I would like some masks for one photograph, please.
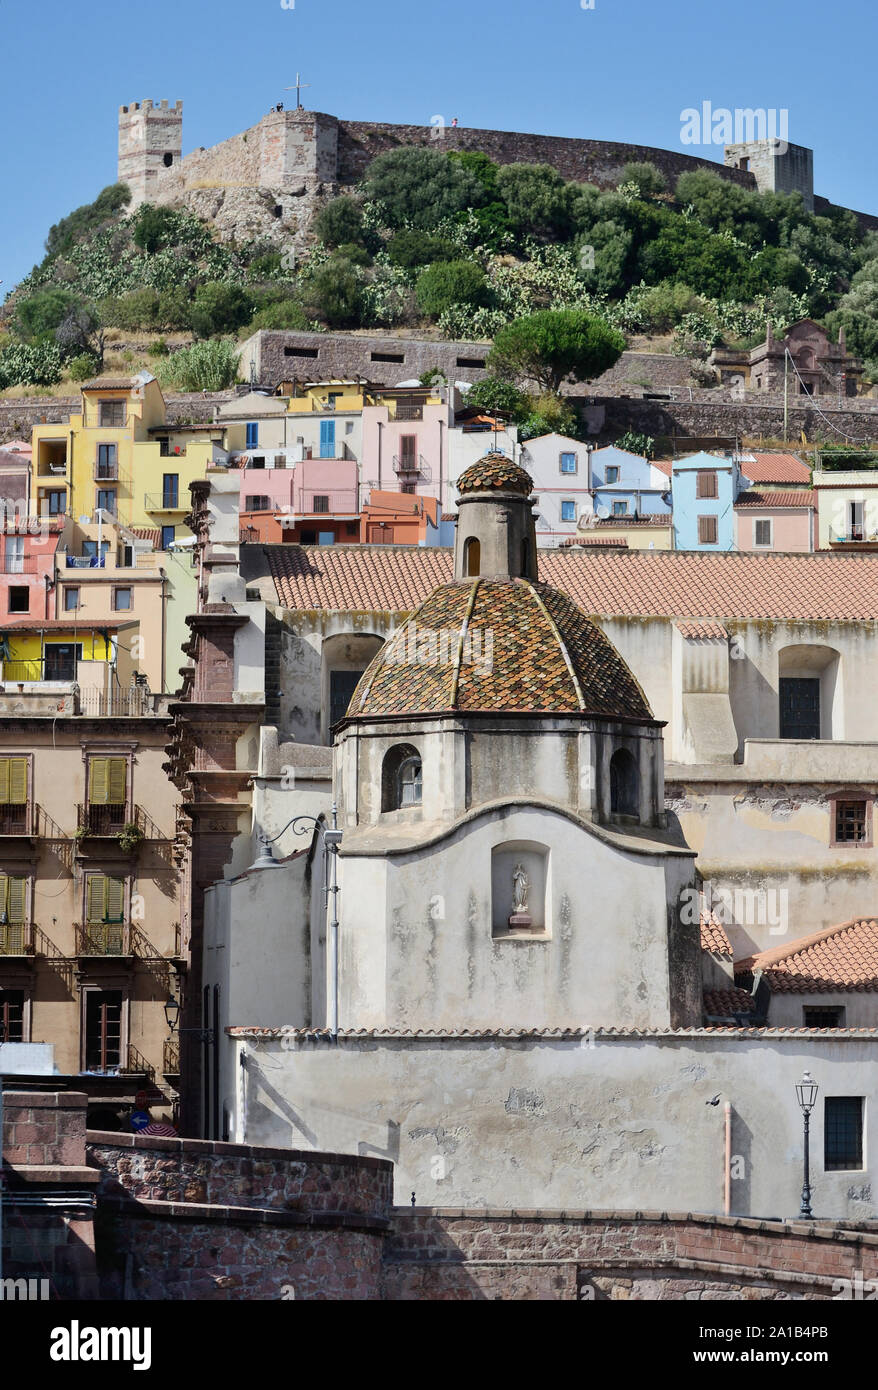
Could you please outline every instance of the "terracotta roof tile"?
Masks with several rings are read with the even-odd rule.
[[[703,621],[679,621],[675,623],[675,627],[685,639],[690,640],[704,639],[709,640],[728,640],[728,630],[718,622],[705,620]]]
[[[703,1004],[705,1016],[727,1017],[734,1022],[735,1015],[749,1014],[755,1011],[754,1001],[750,993],[742,988],[732,987],[728,989],[704,991]]]
[[[683,552],[576,547],[538,552],[540,580],[567,593],[588,615],[733,619],[781,619],[811,621],[878,621],[878,553],[844,554],[835,553]],[[454,559],[449,549],[408,546],[357,546],[307,547],[281,544],[264,547],[280,604],[296,609],[412,612],[437,586],[451,579]]]
[[[628,540],[624,537],[605,537],[594,535],[590,535],[582,537],[569,537],[560,542],[562,548],[568,548],[576,546],[594,546],[627,548]]]
[[[761,509],[780,508],[784,509],[791,508],[814,507],[816,494],[813,490],[804,488],[800,490],[782,490],[764,492],[753,489],[740,493],[734,504],[736,508],[757,507]]]
[[[718,919],[713,911],[702,911],[700,919],[701,943],[701,948],[714,954],[720,954],[731,959],[733,954],[732,947],[722,922]]]
[[[471,579],[440,586],[382,647],[358,684],[346,717],[451,711],[580,712],[651,719],[651,711],[639,685],[613,645],[567,596],[547,586],[522,579],[503,580]],[[464,647],[458,639],[466,631]]]
[[[772,992],[787,993],[878,992],[878,922],[874,919],[854,919],[791,943],[758,953],[735,963],[735,974],[761,971]]]
[[[596,524],[600,527],[635,526],[661,526],[669,528],[673,526],[673,518],[671,512],[652,514],[647,513],[634,516],[614,516],[598,519]]]
[[[808,484],[810,480],[810,468],[794,455],[787,453],[774,453],[754,452],[750,457],[739,460],[741,471],[754,483],[799,483]]]
[[[492,452],[487,454],[466,469],[457,479],[456,486],[459,493],[471,493],[495,488],[529,495],[533,489],[533,482],[529,474],[509,457],[499,452]]]

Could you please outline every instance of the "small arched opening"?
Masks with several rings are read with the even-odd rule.
[[[480,542],[476,537],[471,537],[466,540],[464,548],[464,577],[478,577],[480,573]]]
[[[610,806],[611,814],[639,819],[640,781],[638,763],[630,751],[626,749],[617,749],[612,755],[610,763]]]
[[[381,808],[383,813],[420,805],[422,800],[422,765],[420,755],[415,747],[409,744],[401,744],[393,747],[385,754],[382,766],[382,797]]]
[[[530,542],[528,537],[523,537],[521,544],[521,567],[520,572],[522,577],[528,577],[530,572]]]
[[[163,157],[163,162],[165,167],[171,167],[173,163],[173,153],[166,152]]]

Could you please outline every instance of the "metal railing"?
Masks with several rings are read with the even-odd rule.
[[[0,923],[0,956],[24,956],[34,954],[34,927],[32,923],[19,922],[17,923]]]
[[[27,660],[1,660],[0,665],[0,682],[13,683],[41,682],[45,680],[62,682],[75,680],[75,662],[71,663],[71,669],[70,674],[45,674],[45,661],[37,657]]]
[[[124,804],[109,804],[77,805],[77,824],[80,831],[85,831],[88,835],[100,837],[119,836],[125,825],[135,820],[134,814],[129,815],[128,805]]]
[[[35,809],[30,802],[23,803],[0,803],[0,836],[28,836],[35,833]]]
[[[7,553],[0,561],[0,567],[2,567],[2,573],[11,575],[18,574],[32,575],[37,573],[40,566],[47,571],[51,570],[51,558],[39,561],[36,556],[12,555]]]
[[[829,535],[830,543],[837,543],[852,544],[866,542],[878,542],[878,533],[869,533],[865,526],[851,526],[845,534],[834,533],[830,528]]]
[[[91,923],[83,924],[75,923],[74,928],[76,939],[76,956],[127,956],[131,954],[130,930],[128,923]]]
[[[165,1039],[163,1046],[163,1074],[167,1076],[175,1076],[180,1074],[180,1045],[178,1039]]]
[[[158,494],[145,494],[144,499],[145,510],[152,513],[188,511],[191,505],[189,500],[182,500],[178,491]]]
[[[80,710],[84,714],[100,717],[140,717],[154,712],[152,698],[149,691],[140,686],[126,689],[107,692],[97,690],[86,690],[81,692],[79,698]]]
[[[100,463],[96,462],[94,466],[93,477],[95,481],[118,481],[119,477],[119,468],[118,463]]]
[[[127,1050],[127,1058],[125,1064],[120,1067],[121,1074],[136,1075],[145,1075],[149,1081],[154,1081],[156,1071],[152,1065],[134,1045],[129,1043]]]
[[[423,455],[413,456],[393,456],[393,471],[398,474],[416,474],[425,481],[431,481],[432,473],[431,467]]]
[[[107,554],[99,556],[75,555],[65,554],[65,568],[79,568],[83,569],[92,568],[106,568]]]
[[[312,516],[329,515],[336,513],[356,514],[358,510],[357,489],[351,488],[331,490],[323,492],[318,489],[298,489],[296,508],[296,516]],[[319,499],[325,499],[326,505],[315,506]]]

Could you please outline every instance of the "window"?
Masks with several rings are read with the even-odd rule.
[[[99,400],[98,405],[98,418],[99,428],[124,426],[126,422],[126,402],[122,400]]]
[[[338,397],[338,393],[329,393],[327,397],[328,404],[328,408],[335,411]]]
[[[845,539],[852,541],[865,541],[865,502],[861,501],[848,501],[847,510],[847,531]]]
[[[570,452],[562,452],[560,455],[560,472],[563,474],[576,474],[578,470],[577,454]]]
[[[840,844],[858,843],[864,844],[869,842],[869,828],[868,803],[864,800],[838,800],[835,804],[835,843]]]
[[[25,955],[29,934],[26,930],[27,906],[27,879],[23,876],[16,876],[1,874],[0,879],[0,955]]]
[[[24,573],[24,538],[20,536],[8,536],[6,540],[5,553],[5,572],[19,574]]]
[[[284,347],[284,357],[298,357],[312,359],[317,359],[319,355],[319,349],[314,348],[292,347]]]
[[[50,490],[45,493],[45,501],[50,515],[64,515],[66,508],[66,490]]]
[[[23,990],[13,990],[0,988],[0,1042],[25,1042],[24,1031],[24,1008],[25,996]]]
[[[0,833],[7,834],[25,833],[27,829],[28,775],[28,758],[23,756],[0,757]]]
[[[422,799],[422,767],[420,755],[412,745],[402,744],[391,748],[385,755],[382,768],[382,812],[397,810],[420,804]]]
[[[698,540],[699,544],[716,544],[718,537],[718,524],[716,516],[699,516],[697,520],[698,524]]]
[[[329,495],[314,495],[313,500],[313,513],[329,513]]]
[[[574,500],[561,500],[561,520],[567,522],[574,522],[576,518],[576,505]]]
[[[470,537],[466,541],[464,547],[464,577],[477,577],[480,573],[480,543],[478,539]]]
[[[121,1066],[122,991],[90,989],[85,991],[85,1032],[84,1069],[90,1072],[109,1072]]]
[[[356,687],[363,673],[363,670],[343,671],[330,671],[330,727],[332,727],[345,717]]]
[[[261,470],[265,468],[265,460],[264,456],[254,456],[249,461],[249,469],[259,469]]]
[[[91,757],[88,766],[88,827],[92,834],[116,834],[125,824],[127,812],[127,785],[128,767],[126,758],[112,757]]]
[[[760,548],[771,548],[772,544],[772,523],[771,519],[757,519],[754,523],[754,546]]]
[[[820,721],[820,680],[816,677],[779,677],[780,712],[780,739],[819,739],[821,735]]]
[[[400,435],[400,444],[399,467],[405,471],[418,471],[417,435]]]
[[[354,429],[354,422],[349,420],[345,422],[345,434],[352,434]]]
[[[267,511],[271,510],[271,504],[270,497],[266,495],[247,495],[245,498],[245,511]]]
[[[172,525],[167,526],[162,526],[161,531],[161,549],[166,550],[175,543],[175,532],[176,528]]]
[[[613,501],[612,506],[612,514],[615,516],[626,516],[628,513],[628,505],[627,501]]]
[[[80,600],[80,588],[77,586],[65,586],[64,591],[64,611],[74,611],[79,608]]]
[[[50,681],[72,681],[76,679],[77,663],[82,660],[82,643],[51,643],[45,647],[45,680]]]
[[[718,478],[715,470],[698,470],[696,474],[696,498],[712,499],[718,497]]]
[[[357,536],[359,529],[358,523],[354,521],[350,521],[346,523],[345,529],[347,536]]]
[[[620,466],[608,465],[606,469],[606,483],[609,484],[619,482]]]
[[[808,1028],[836,1028],[844,1026],[844,1007],[807,1007],[803,1008],[803,1018],[804,1026]]]
[[[370,356],[372,362],[377,362],[396,363],[400,364],[404,362],[404,354],[387,353],[379,352],[372,352]]]
[[[105,511],[113,517],[116,513],[116,494],[115,489],[98,489],[96,493],[96,508]]]
[[[117,447],[115,443],[108,444],[98,444],[97,451],[96,477],[99,481],[103,479],[110,480],[117,478]]]
[[[116,587],[113,592],[113,605],[114,611],[127,611],[131,609],[133,605],[133,590],[129,587]]]
[[[258,422],[248,422],[246,425],[246,439],[245,444],[248,449],[258,447],[258,435],[259,429]]]
[[[639,818],[639,770],[634,756],[626,749],[618,749],[613,753],[610,763],[610,804],[611,814]]]
[[[404,482],[400,484],[400,489],[401,493],[412,495],[416,495],[416,484],[413,482]]]
[[[159,449],[160,457],[166,457],[170,456],[170,443],[168,438],[161,438],[159,441]]]
[[[486,367],[486,360],[481,358],[456,357],[456,366],[467,368],[482,369]]]
[[[98,565],[98,544],[96,540],[83,540],[82,545],[82,556],[92,558],[95,562],[91,567],[104,567],[104,558],[108,552],[110,547],[110,541],[103,541],[101,547],[101,561]]]
[[[168,509],[177,509],[179,502],[179,474],[163,474],[163,489],[162,494],[163,502],[163,506]]]
[[[861,1169],[863,1165],[862,1146],[863,1112],[863,1097],[826,1097],[824,1101],[824,1169],[829,1170]]]
[[[11,586],[9,590],[8,605],[8,611],[11,613],[27,613],[29,610],[29,588],[26,586]]]

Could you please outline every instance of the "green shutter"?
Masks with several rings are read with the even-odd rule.
[[[7,910],[10,923],[24,923],[26,919],[26,881],[24,877],[17,876],[8,878],[8,906]]]
[[[107,920],[114,922],[122,922],[124,918],[124,879],[108,877],[104,880],[106,885],[105,909]]]
[[[91,758],[89,766],[89,803],[94,805],[107,803],[109,783],[109,758]]]
[[[127,761],[123,758],[108,758],[107,793],[106,800],[108,804],[119,805],[124,805],[126,798],[127,776]]]
[[[93,874],[88,877],[87,886],[87,919],[89,923],[99,923],[103,921],[105,913],[106,890],[105,886],[106,880],[104,875]]]
[[[17,805],[23,805],[27,803],[27,759],[23,757],[12,757],[7,760],[9,769],[8,776],[8,802]]]

